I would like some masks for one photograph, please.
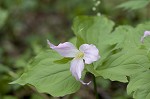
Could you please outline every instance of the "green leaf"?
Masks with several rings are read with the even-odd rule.
[[[118,8],[122,8],[127,9],[134,10],[138,9],[143,8],[149,4],[150,0],[130,0],[126,2],[119,5]]]
[[[116,81],[126,82],[128,81],[127,76],[132,76],[130,75],[136,74],[143,71],[148,70],[150,66],[150,63],[147,52],[146,50],[125,50],[127,51],[122,51],[109,57],[110,58],[106,61],[100,66],[96,69],[97,73],[102,76],[106,79],[112,79],[110,80],[114,81],[118,80]]]
[[[142,44],[140,41],[142,34],[143,36],[144,31],[139,33],[140,32],[136,32],[136,29],[130,26],[119,26],[116,28],[115,29],[110,36],[109,40],[110,39],[109,43],[110,41],[110,44],[112,44],[116,43],[117,45],[116,44],[116,49],[121,48],[123,48],[125,50],[131,49],[135,49],[140,48],[140,47]]]
[[[77,17],[74,19],[74,23],[72,28],[74,32],[77,37],[82,39],[84,41],[83,43],[91,43],[96,45],[98,46],[104,43],[106,42],[101,42],[101,40],[105,40],[112,30],[114,25],[114,24],[110,19],[109,21],[106,17],[102,16],[101,17],[99,16],[91,16],[93,17],[85,16],[80,16],[82,17]],[[77,42],[79,46],[80,45],[83,44],[79,42]]]
[[[125,82],[129,81],[127,80],[127,76],[129,76],[133,74],[141,72],[148,69],[149,67],[149,54],[148,54],[150,46],[150,38],[144,42],[144,44],[141,43],[140,40],[143,35],[145,30],[149,30],[150,29],[149,24],[150,24],[148,21],[147,23],[138,25],[136,28],[130,27],[132,26],[120,26],[115,29],[110,36],[109,40],[110,44],[110,45],[116,43],[115,49],[122,49],[121,51],[116,54],[113,55],[108,57],[109,58],[105,60],[101,66],[101,63],[95,71],[97,73],[105,78],[106,78],[117,81]],[[137,63],[137,60],[141,60],[139,61]],[[145,60],[142,60],[143,59]]]
[[[70,71],[70,62],[62,64],[55,62],[57,60],[62,58],[57,52],[50,50],[46,50],[48,51],[41,52],[34,60],[29,63],[28,67],[24,73],[22,74],[20,78],[13,82],[11,83],[13,84],[17,83],[21,85],[30,84],[36,87],[36,89],[40,92],[45,92],[50,94],[53,96],[64,96],[64,95],[73,93],[77,91],[80,87],[80,82],[76,81],[76,80],[72,75]]]
[[[119,26],[116,28],[115,29],[112,34],[111,34],[109,39],[112,39],[109,41],[111,45],[112,44],[117,43],[116,49],[117,48],[123,48],[124,50],[133,49],[137,49],[142,47],[142,46],[147,48],[148,50],[150,47],[150,38],[148,37],[147,36],[144,40],[144,44],[143,42],[142,44],[140,40],[141,38],[144,34],[144,31],[149,30],[150,30],[150,22],[146,22],[138,25],[134,28],[130,26],[124,25],[126,26]]]
[[[8,12],[6,10],[0,9],[0,28],[3,26],[8,16]]]
[[[136,99],[150,99],[150,75],[149,77],[150,73],[150,70],[146,71],[137,75],[132,76],[130,79],[130,81],[127,87],[127,91],[129,95],[130,94],[133,93],[133,97]]]

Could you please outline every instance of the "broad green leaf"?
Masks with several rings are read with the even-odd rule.
[[[34,60],[30,62],[28,67],[24,73],[22,74],[20,78],[13,82],[11,83],[13,84],[17,83],[21,85],[30,84],[36,87],[36,89],[40,92],[45,92],[50,94],[53,96],[64,96],[64,95],[73,93],[77,91],[80,87],[80,82],[76,81],[74,77],[72,75],[70,71],[70,65],[69,61],[68,63],[61,64],[56,62],[55,61],[63,58],[56,52],[51,50],[47,50],[39,54]]]
[[[137,75],[135,75],[130,78],[130,81],[127,87],[127,91],[129,95],[130,94],[133,93],[133,97],[136,99],[150,99],[150,70],[149,70],[147,71],[146,71]]]
[[[150,22],[145,22],[147,23],[140,24],[134,28],[130,26],[119,26],[116,28],[115,29],[110,36],[110,37],[111,40],[109,40],[110,44],[118,43],[117,44],[116,48],[123,48],[124,50],[133,49],[137,49],[142,47],[140,46],[146,46],[144,47],[150,48],[150,38],[146,37],[148,38],[145,38],[144,43],[140,43],[142,42],[140,41],[142,36],[144,35],[144,31],[149,30],[150,30]]]
[[[103,16],[90,16],[92,17],[86,16],[80,16],[82,17],[77,17],[74,19],[73,30],[75,34],[78,38],[79,40],[79,38],[83,40],[83,42],[77,42],[79,46],[80,45],[83,43],[89,43],[94,44],[99,47],[101,44],[101,47],[104,43],[105,45],[105,42],[101,42],[102,40],[106,40],[106,39],[112,30],[114,25],[114,23],[110,20],[109,20]]]
[[[135,31],[137,30],[136,29],[130,26],[120,26],[116,28],[115,29],[110,36],[109,40],[110,39],[109,43],[110,41],[110,44],[112,44],[116,43],[117,45],[116,44],[116,49],[121,48],[123,48],[125,50],[131,49],[135,49],[140,48],[140,47],[142,44],[140,41],[142,34],[143,36],[144,31],[139,33]]]
[[[6,10],[0,9],[0,28],[3,26],[8,16],[8,12]]]
[[[150,38],[147,38],[146,42],[145,40],[143,45],[140,41],[140,40],[143,35],[145,30],[150,30],[150,26],[149,28],[150,23],[148,21],[147,23],[138,25],[136,28],[134,28],[130,26],[120,26],[115,29],[110,36],[110,44],[112,44],[116,43],[115,49],[122,49],[122,51],[117,53],[117,54],[110,56],[101,66],[100,64],[96,70],[96,72],[103,76],[105,78],[107,78],[113,80],[118,80],[122,82],[127,82],[127,77],[125,76],[129,76],[133,74],[141,72],[148,69],[150,65],[149,56],[150,40]],[[141,60],[141,61],[136,62],[138,61],[136,60]],[[143,58],[145,60],[142,60]],[[113,65],[111,64],[114,63]]]
[[[100,66],[96,69],[97,73],[102,76],[106,79],[111,79],[112,81],[116,81],[127,82],[128,80],[127,81],[127,76],[132,76],[130,75],[136,74],[143,71],[148,70],[150,66],[150,62],[148,57],[147,50],[125,50],[127,51],[122,51],[109,57],[110,58],[106,61]]]
[[[138,9],[143,8],[149,4],[150,0],[130,0],[126,2],[119,5],[118,8],[122,8],[131,10],[135,10]]]

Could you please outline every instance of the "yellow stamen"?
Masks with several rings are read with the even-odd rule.
[[[76,58],[83,58],[84,54],[83,52],[79,52],[76,56]]]

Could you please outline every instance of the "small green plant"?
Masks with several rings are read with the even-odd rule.
[[[133,97],[137,99],[150,99],[149,92],[150,88],[149,83],[150,77],[149,79],[150,57],[149,49],[150,47],[150,38],[146,37],[143,44],[140,40],[145,30],[150,30],[150,22],[143,23],[138,25],[134,28],[126,25],[117,27],[113,30],[115,23],[103,16],[81,16],[74,19],[74,23],[72,28],[77,39],[76,41],[76,47],[82,46],[82,44],[94,44],[99,51],[101,58],[97,61],[92,64],[86,64],[82,75],[83,79],[86,72],[88,72],[93,74],[96,78],[98,77],[102,77],[106,79],[109,79],[113,81],[119,81],[125,83],[129,82],[127,89],[128,94],[133,93]],[[29,63],[27,68],[20,78],[11,83],[14,84],[18,84],[22,85],[29,84],[35,87],[40,92],[45,92],[50,94],[55,97],[62,96],[73,93],[79,90],[80,86],[82,81],[78,79],[79,81],[75,80],[79,77],[76,77],[74,73],[73,77],[70,71],[70,67],[71,59],[65,59],[65,62],[62,56],[57,53],[61,49],[55,49],[49,41],[51,48],[56,50],[56,51],[49,49],[44,51],[40,53]],[[83,67],[81,71],[78,67],[77,72],[82,71]],[[70,56],[68,49],[66,49],[68,53]]]

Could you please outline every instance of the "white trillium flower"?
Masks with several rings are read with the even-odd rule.
[[[88,83],[83,82],[81,79],[82,72],[84,68],[84,64],[89,64],[93,63],[93,62],[98,60],[100,58],[99,54],[99,50],[97,49],[95,45],[91,44],[83,44],[79,47],[79,51],[72,43],[69,42],[61,43],[57,46],[53,45],[48,39],[47,42],[49,44],[50,48],[58,52],[61,56],[66,57],[73,58],[72,62],[71,60],[71,65],[70,70],[72,74],[76,79],[77,80],[81,82],[81,83],[85,85],[89,85],[91,81]]]
[[[142,35],[141,40],[142,44],[144,42],[144,38],[148,36],[150,36],[150,31],[145,31],[143,37]]]

